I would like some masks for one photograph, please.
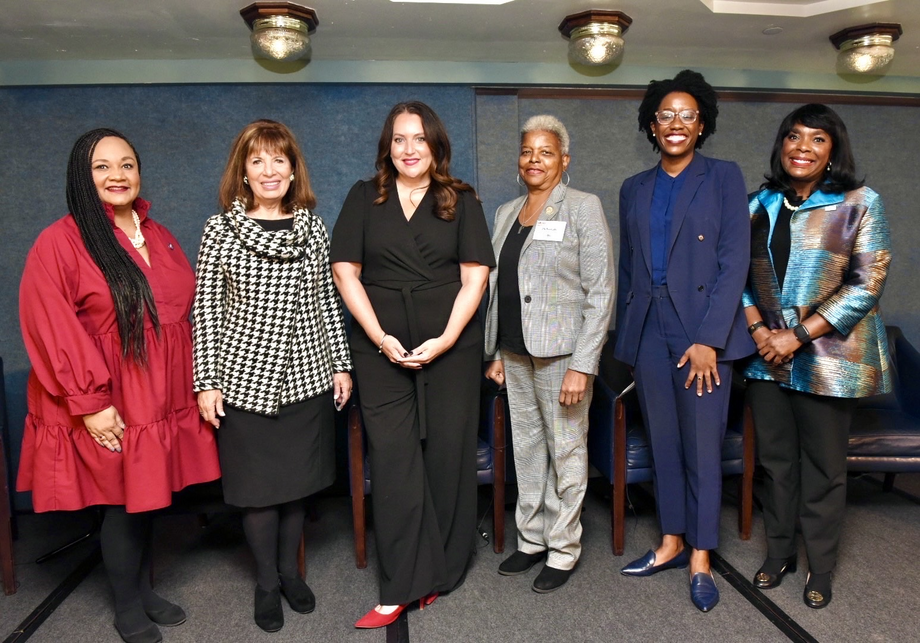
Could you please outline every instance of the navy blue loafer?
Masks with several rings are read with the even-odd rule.
[[[700,573],[692,574],[690,586],[691,599],[696,607],[703,612],[707,612],[711,610],[718,604],[720,596],[719,591],[715,584],[711,573]]]
[[[681,552],[671,559],[659,565],[655,565],[656,558],[654,550],[650,550],[642,557],[633,561],[625,566],[621,570],[621,574],[629,576],[645,577],[650,576],[661,571],[672,569],[684,569],[689,565],[690,555],[689,547],[685,547]]]

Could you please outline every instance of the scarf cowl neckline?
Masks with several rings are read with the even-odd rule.
[[[302,208],[294,209],[294,222],[291,230],[285,230],[269,232],[263,229],[261,225],[246,214],[245,208],[240,200],[235,200],[228,212],[223,213],[224,218],[246,249],[258,256],[285,261],[296,261],[302,259],[306,252],[309,233],[309,210]]]

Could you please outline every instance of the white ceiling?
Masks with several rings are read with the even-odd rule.
[[[920,78],[920,0],[862,0],[820,0],[516,0],[500,6],[394,3],[389,0],[302,0],[317,11],[320,25],[313,39],[313,60],[450,61],[481,63],[564,63],[567,43],[556,29],[565,15],[593,8],[621,10],[634,19],[625,37],[627,45],[623,65],[821,73],[833,73],[836,53],[827,36],[845,27],[874,22],[901,22],[905,33],[896,45],[896,57],[887,75]],[[247,28],[238,11],[250,0],[3,0],[0,34],[0,62],[134,60],[206,60],[251,59]],[[831,11],[809,17],[716,13],[709,6],[717,10],[772,11]],[[762,35],[766,27],[782,27],[778,35]]]

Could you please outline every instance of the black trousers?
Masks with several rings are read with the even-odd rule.
[[[759,458],[766,475],[763,502],[764,520],[769,557],[786,558],[796,554],[796,520],[800,524],[810,571],[815,574],[830,572],[835,567],[846,502],[846,456],[850,426],[857,404],[857,399],[820,396],[786,389],[773,382],[751,381],[748,386],[748,394],[753,413]]]

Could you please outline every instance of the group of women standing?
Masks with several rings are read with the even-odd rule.
[[[846,436],[857,398],[888,390],[887,349],[878,307],[891,255],[882,200],[858,180],[845,126],[831,109],[807,104],[786,117],[777,135],[766,184],[748,200],[738,165],[704,157],[697,151],[716,128],[717,95],[699,74],[686,70],[672,79],[651,82],[639,110],[639,126],[661,158],[657,166],[624,181],[620,195],[620,248],[617,292],[612,242],[599,198],[569,187],[570,135],[554,116],[534,116],[522,127],[518,179],[527,194],[498,207],[491,244],[483,210],[471,186],[450,174],[451,146],[441,119],[423,102],[400,103],[390,111],[380,135],[374,178],[356,183],[345,200],[331,242],[315,207],[306,162],[289,128],[268,119],[249,124],[235,139],[219,188],[220,210],[205,226],[195,275],[174,237],[147,215],[151,205],[140,198],[140,159],[126,137],[110,129],[91,130],[76,142],[67,168],[68,214],[43,232],[27,258],[19,307],[25,342],[33,366],[18,488],[32,491],[36,512],[103,506],[101,549],[115,598],[115,628],[129,642],[161,641],[159,627],[184,623],[185,611],[155,594],[148,583],[150,512],[170,505],[172,491],[221,477],[226,502],[242,508],[244,530],[257,564],[253,619],[266,632],[283,627],[282,595],[296,612],[312,612],[316,598],[296,570],[306,497],[334,481],[333,416],[352,396],[352,358],[367,432],[380,580],[380,603],[355,624],[364,629],[390,624],[414,600],[424,606],[462,584],[475,545],[476,495],[475,456],[483,346],[487,377],[508,389],[518,486],[518,549],[498,567],[503,576],[521,575],[545,559],[532,589],[545,594],[566,584],[580,557],[580,516],[588,475],[586,444],[593,380],[612,314],[616,310],[616,357],[633,367],[653,454],[662,543],[621,570],[632,577],[690,566],[690,598],[704,612],[719,602],[707,555],[718,544],[721,462],[732,362],[744,358],[765,480],[764,512],[769,554],[753,582],[766,590],[796,568],[796,521],[800,522],[810,569],[803,599],[812,608],[828,604],[844,505]],[[339,295],[355,320],[347,340]],[[484,333],[476,313],[488,285]]]

